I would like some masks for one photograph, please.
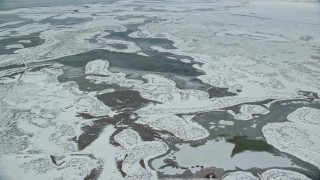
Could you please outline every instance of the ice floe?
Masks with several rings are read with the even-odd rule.
[[[137,122],[137,123],[148,124],[148,125],[157,129],[164,130],[169,132],[173,134],[177,137],[183,140],[195,140],[202,139],[208,136],[209,136],[209,134],[206,129],[205,129],[200,125],[195,122],[192,121],[193,116],[185,116],[181,117],[181,118],[175,115],[160,115],[156,116],[144,116],[140,118]]]
[[[320,141],[319,143],[320,135],[320,123],[319,125],[320,110],[312,108],[303,107],[298,109],[292,113],[288,115],[289,122],[279,123],[270,123],[263,127],[262,131],[268,143],[272,145],[281,151],[289,153],[297,157],[318,167],[320,167]]]
[[[108,71],[109,63],[109,62],[105,60],[97,60],[89,62],[88,62],[85,68],[85,72],[86,74],[99,75],[110,75],[112,74]]]
[[[83,154],[79,157],[70,155],[79,153],[76,140],[71,140],[81,134],[81,120],[78,116],[79,113],[87,113],[93,116],[113,116],[114,113],[100,101],[95,98],[92,94],[79,91],[77,86],[73,83],[68,83],[62,84],[58,82],[57,76],[62,74],[61,70],[55,69],[56,65],[54,67],[46,68],[36,72],[26,70],[21,77],[14,82],[9,82],[10,86],[6,92],[3,92],[0,107],[2,114],[0,118],[2,126],[0,133],[1,145],[0,151],[1,157],[1,174],[8,178],[19,179],[23,178],[34,179],[32,178],[40,179],[61,178],[66,179],[79,178],[83,178],[90,174],[93,169],[99,166],[98,161],[91,157],[87,157]],[[51,163],[50,156],[62,155],[65,154],[68,158],[64,160],[63,166],[57,167]],[[11,162],[10,168],[3,162]]]
[[[12,44],[14,45],[10,45],[6,46],[6,49],[20,49],[25,47],[21,44]]]
[[[319,126],[320,128],[320,111],[319,109],[304,107],[298,109],[292,113],[288,115],[287,119],[292,122],[298,123],[309,124],[315,126]]]
[[[102,83],[109,84],[117,84],[124,87],[128,87],[139,86],[137,85],[142,84],[144,83],[140,80],[136,80],[130,79],[125,78],[126,74],[121,72],[117,73],[113,73],[108,70],[109,64],[108,60],[103,60],[99,59],[101,60],[96,60],[88,62],[85,68],[86,79],[87,79],[92,82],[98,84]]]
[[[126,174],[126,179],[151,179],[156,177],[155,173],[149,169],[144,169],[139,163],[141,160],[145,162],[151,158],[165,153],[168,149],[166,145],[160,141],[150,141],[146,142],[142,141],[138,133],[130,129],[127,129],[122,131],[114,137],[116,142],[120,144],[124,151],[127,155],[123,161],[122,165],[122,169]]]
[[[31,40],[20,40],[19,43],[23,43],[28,44],[32,42]]]
[[[24,154],[20,155],[12,155],[2,156],[0,159],[0,168],[1,179],[64,179],[83,179],[88,176],[95,167],[99,166],[99,162],[91,157],[83,156],[73,156],[69,155],[64,158],[56,165],[52,163],[52,160],[49,155],[33,154]],[[10,166],[7,164],[10,163]]]
[[[234,122],[232,121],[220,120],[219,123],[219,125],[226,125],[230,126],[234,124]]]
[[[268,113],[269,111],[266,107],[258,105],[242,105],[240,108],[240,113],[234,115],[235,119],[242,120],[249,120],[253,118],[257,115],[262,115]]]
[[[252,173],[243,171],[238,171],[229,173],[222,177],[223,180],[272,180],[279,179],[277,180],[283,179],[302,180],[311,180],[308,177],[300,173],[292,171],[280,169],[269,169],[261,174],[257,174],[257,176],[254,176]]]

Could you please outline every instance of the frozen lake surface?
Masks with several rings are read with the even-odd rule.
[[[192,1],[132,1],[90,0],[80,1],[50,1],[44,0],[20,1],[0,0],[0,179],[150,179],[173,178],[260,179],[320,179],[320,31],[320,1],[264,1],[260,0],[252,1]]]

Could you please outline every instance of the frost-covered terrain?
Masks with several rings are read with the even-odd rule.
[[[119,0],[106,3],[44,7],[33,7],[0,11],[0,179],[150,179],[173,178],[214,178],[227,180],[240,179],[319,179],[320,172],[320,3],[316,1],[259,1],[212,1],[200,0],[147,1]]]

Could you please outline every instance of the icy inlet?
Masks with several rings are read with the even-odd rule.
[[[320,175],[320,146],[319,142],[320,106],[319,96],[320,92],[320,4],[316,1],[183,1],[130,1],[113,1],[108,3],[45,7],[33,7],[0,11],[0,18],[7,18],[11,21],[0,21],[0,179],[147,179],[180,178],[254,179],[318,179]]]

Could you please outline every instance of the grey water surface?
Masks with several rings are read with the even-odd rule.
[[[111,3],[116,1],[118,0],[0,0],[0,10],[9,10],[19,8],[41,7],[61,6],[68,5],[74,5],[90,3]]]

